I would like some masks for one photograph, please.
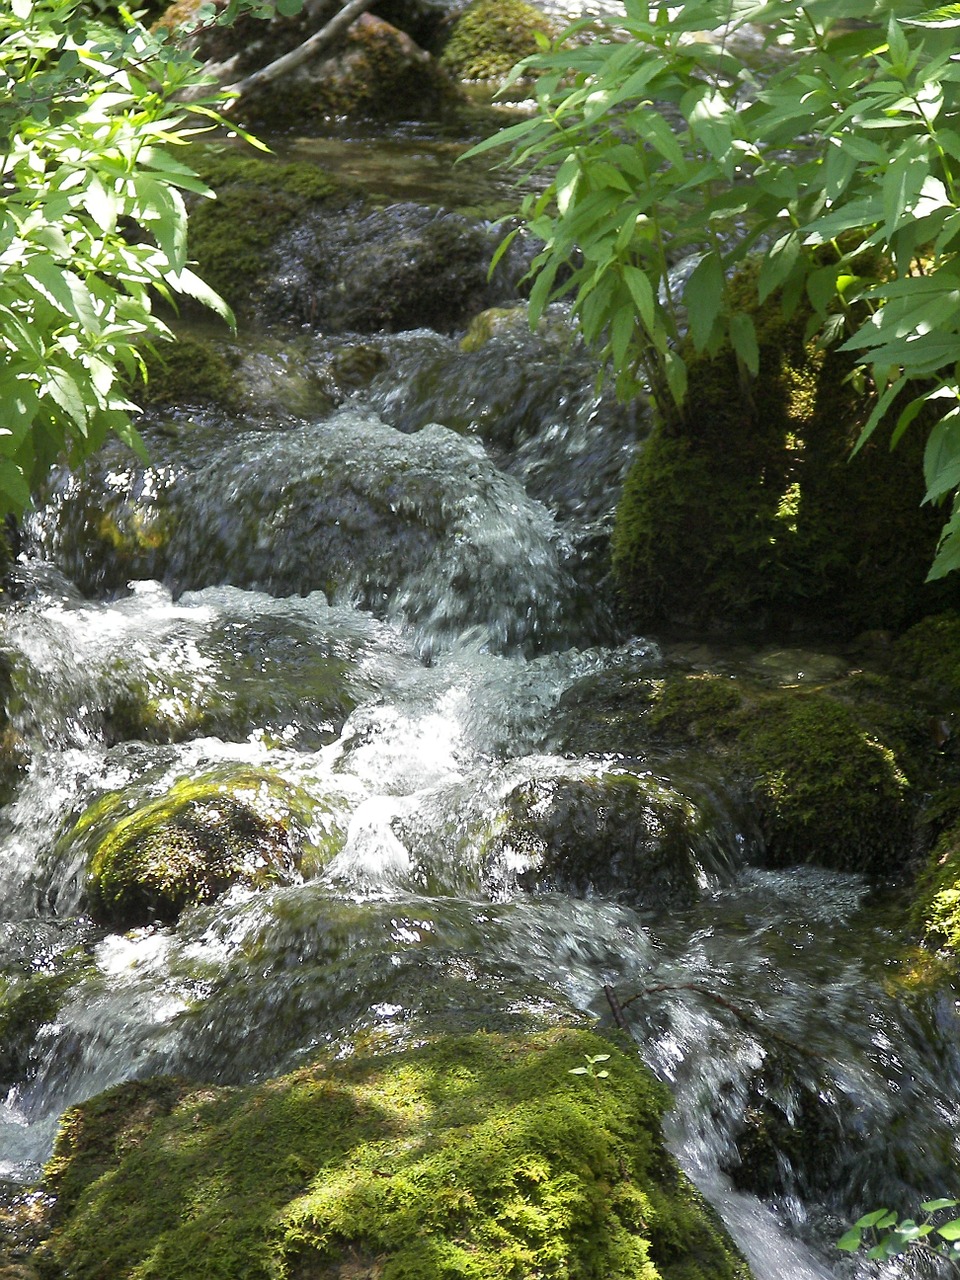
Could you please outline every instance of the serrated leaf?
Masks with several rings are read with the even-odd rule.
[[[82,434],[86,434],[88,421],[88,410],[83,396],[75,380],[69,372],[62,368],[48,366],[45,371],[46,380],[42,388],[42,394],[46,394],[65,412]]]
[[[200,302],[222,317],[233,330],[236,326],[233,311],[222,297],[188,267],[178,272],[169,274],[168,278],[172,287],[179,292]]]

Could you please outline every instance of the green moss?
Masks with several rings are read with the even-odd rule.
[[[941,834],[918,881],[910,914],[911,925],[925,943],[937,950],[960,956],[960,821]]]
[[[352,193],[317,167],[306,163],[283,163],[277,160],[199,148],[189,157],[195,168],[217,194],[216,201],[198,201],[191,211],[189,248],[202,278],[234,305],[240,306],[253,295],[268,268],[266,256],[278,238],[312,208],[328,204],[341,205]]]
[[[322,846],[309,843],[306,832],[315,822],[317,805],[301,791],[260,770],[226,768],[176,782],[164,796],[128,812],[123,794],[113,793],[91,806],[59,844],[69,850],[79,841],[89,850],[87,895],[91,912],[99,921],[124,928],[154,921],[173,922],[186,906],[212,899],[235,882],[260,887],[316,872],[342,842],[343,833],[335,823],[327,824],[327,836]]]
[[[840,869],[881,872],[901,864],[909,844],[913,813],[909,783],[893,750],[863,725],[848,706],[817,692],[778,693],[761,699],[742,723],[737,751],[738,767],[750,776],[761,810],[761,826],[766,836],[768,859],[777,866],[809,861]]]
[[[133,394],[143,406],[178,404],[213,403],[229,409],[237,406],[236,369],[212,343],[183,333],[172,346],[164,346],[146,355],[147,379],[134,388]]]
[[[760,827],[768,863],[780,866],[809,863],[847,870],[882,872],[903,869],[911,854],[911,838],[925,788],[936,781],[930,758],[932,745],[912,707],[902,708],[903,689],[862,688],[857,678],[838,680],[824,688],[772,688],[760,680],[697,671],[671,672],[620,686],[620,707],[614,704],[615,687],[602,717],[588,717],[575,736],[564,739],[563,749],[615,752],[628,750],[642,757],[652,749],[682,755],[687,770],[693,757],[698,769],[720,774],[725,790],[740,787]],[[604,707],[604,689],[600,687],[599,705]]]
[[[539,10],[522,0],[474,0],[458,19],[452,35],[441,56],[441,65],[449,72],[465,80],[493,80],[505,78],[515,64],[525,57],[538,52],[537,36],[551,36],[554,24]]]
[[[760,376],[746,389],[729,350],[710,358],[686,353],[689,364],[687,411],[660,422],[630,471],[619,507],[613,541],[614,566],[626,612],[639,629],[659,623],[718,633],[849,635],[868,628],[900,628],[957,596],[960,583],[924,584],[942,522],[937,512],[921,507],[923,430],[917,427],[891,452],[881,432],[851,461],[850,454],[869,406],[846,381],[850,366],[844,355],[820,352],[804,340],[804,314],[784,321],[777,298],[759,307],[751,303],[760,347]],[[749,304],[753,287],[749,271],[739,286]]]
[[[517,786],[507,798],[490,834],[490,851],[498,860],[508,856],[511,862],[518,856],[532,864],[519,878],[524,887],[539,890],[554,889],[581,894],[600,892],[647,907],[690,905],[699,896],[701,874],[696,853],[705,849],[705,822],[695,805],[686,797],[650,777],[619,770],[604,770],[582,777],[559,776],[534,779]]]
[[[49,1267],[81,1280],[110,1276],[112,1280],[284,1280],[362,1276],[385,1280],[514,1280],[519,1276],[549,1275],[576,1280],[728,1280],[748,1274],[714,1219],[663,1149],[659,1120],[669,1098],[636,1059],[588,1032],[558,1031],[523,1038],[482,1035],[444,1039],[401,1053],[332,1064],[324,1061],[268,1083],[241,1090],[194,1089],[168,1081],[127,1084],[66,1114],[47,1173],[61,1223],[48,1244]],[[608,1080],[570,1075],[588,1054],[610,1053]]]
[[[898,676],[918,683],[925,687],[929,700],[945,710],[960,709],[960,614],[948,613],[924,619],[901,637],[895,644],[891,669]]]

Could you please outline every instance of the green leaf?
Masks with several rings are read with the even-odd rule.
[[[927,1212],[935,1212],[943,1209],[956,1207],[960,1204],[959,1200],[947,1198],[943,1198],[921,1203],[920,1208]],[[960,25],[960,4],[947,7],[956,11],[958,20],[957,25]]]
[[[948,1241],[960,1240],[960,1219],[955,1219],[937,1227],[936,1232],[940,1237]],[[944,553],[944,544],[942,544],[934,565],[935,569]],[[955,553],[960,564],[960,537],[957,537],[957,545]],[[931,570],[931,577],[938,576]],[[951,533],[949,537],[954,538],[955,534]]]
[[[769,295],[781,286],[792,272],[800,257],[800,239],[797,232],[792,231],[779,238],[767,252],[762,260],[758,283],[759,302],[763,303]]]
[[[737,355],[743,362],[752,376],[757,376],[759,369],[759,348],[754,323],[750,313],[735,313],[730,319],[729,324],[730,340]]]
[[[200,302],[222,317],[232,329],[236,328],[235,318],[232,310],[222,297],[189,268],[185,268],[178,272],[171,272],[168,277],[170,283],[175,290]]]
[[[623,269],[623,277],[635,304],[642,323],[648,334],[652,335],[656,327],[655,302],[653,288],[646,274],[638,268],[626,265]]]
[[[684,302],[687,309],[691,337],[697,350],[702,351],[709,341],[722,307],[725,285],[723,270],[719,257],[713,253],[708,253],[701,259],[687,281],[684,290]]]
[[[956,409],[934,425],[927,440],[923,461],[924,475],[927,491],[924,501],[937,501],[960,485],[960,418]]]
[[[65,369],[55,366],[48,366],[45,371],[46,379],[42,387],[41,394],[47,394],[66,413],[82,434],[86,434],[88,421],[88,411],[84,397],[73,376]]]
[[[853,1227],[844,1234],[837,1242],[837,1247],[842,1250],[850,1252],[856,1251],[860,1248],[862,1241],[862,1234],[859,1228]]]

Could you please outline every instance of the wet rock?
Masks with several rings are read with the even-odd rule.
[[[563,697],[552,746],[561,750],[616,752],[668,761],[693,754],[727,777],[727,787],[739,793],[755,814],[765,863],[776,868],[807,863],[843,870],[904,873],[912,861],[914,837],[924,791],[936,767],[925,750],[920,716],[899,691],[854,675],[825,687],[772,688],[749,674],[656,667],[643,659],[588,676]]]
[[[300,880],[302,871],[316,868],[343,840],[343,832],[331,831],[325,849],[310,844],[309,835],[316,805],[303,793],[265,771],[224,767],[208,774],[176,781],[162,797],[134,808],[130,792],[109,794],[91,806],[61,841],[60,857],[78,846],[88,851],[88,906],[95,919],[121,930],[154,922],[173,923],[185,907],[214,899],[235,883],[257,888]]]
[[[506,797],[487,850],[493,862],[521,867],[517,878],[521,886],[534,891],[555,890],[583,895],[602,894],[646,908],[690,905],[725,863],[729,866],[730,850],[723,850],[723,834],[691,799],[651,777],[612,769],[599,769],[576,776],[539,777],[520,784]]]
[[[425,327],[448,333],[464,325],[474,313],[515,294],[516,273],[511,258],[500,264],[491,281],[487,269],[501,236],[498,230],[481,220],[412,203],[401,203],[370,211],[360,210],[348,216],[320,213],[292,228],[274,243],[269,272],[256,308],[267,321],[311,326],[325,333],[395,331]]]
[[[138,476],[118,470],[108,450],[83,481],[72,479],[44,513],[41,535],[51,554],[69,559],[69,571],[89,591],[121,590],[133,573],[161,578],[182,591],[224,581],[285,596],[322,589],[332,602],[355,605],[414,627],[423,653],[470,629],[495,650],[544,645],[564,647],[604,633],[604,602],[573,581],[570,544],[550,515],[489,461],[481,447],[435,425],[408,436],[355,409],[346,409],[326,421],[286,430],[244,432],[234,437],[232,450],[223,453],[220,433],[185,430],[177,442],[160,441],[154,466]],[[174,530],[165,545],[151,550],[135,567],[99,534],[106,513],[122,528],[133,503],[132,516],[140,521],[165,512]],[[115,490],[106,497],[96,481]]]
[[[830,1080],[811,1063],[790,1060],[800,1058],[800,1052],[773,1048],[747,1082],[745,1096],[737,1101],[740,1118],[733,1135],[736,1153],[723,1164],[738,1189],[750,1191],[766,1201],[796,1198],[807,1201],[822,1196],[825,1188],[847,1186],[866,1146],[864,1123],[852,1101],[839,1093]]]
[[[179,416],[211,406],[239,415],[249,414],[262,421],[272,418],[322,416],[334,408],[335,396],[306,363],[304,350],[293,343],[282,343],[260,335],[256,340],[246,333],[242,343],[194,332],[182,321],[175,325],[176,342],[146,354],[147,378],[131,392],[141,407],[155,419],[166,410]]]
[[[300,328],[306,324],[325,333],[394,331],[427,326],[446,332],[465,325],[475,313],[516,296],[517,283],[525,268],[523,246],[506,255],[489,281],[488,266],[502,234],[482,219],[409,202],[375,208],[360,188],[339,182],[308,162],[286,163],[223,151],[200,150],[190,158],[218,199],[196,203],[190,215],[190,248],[202,277],[222,294],[240,316]]]
[[[266,1275],[279,1263],[297,1275],[451,1274],[493,1280],[519,1271],[620,1276],[627,1280],[747,1280],[747,1269],[710,1211],[663,1148],[659,1120],[669,1098],[636,1058],[591,1033],[562,1030],[537,1035],[442,1037],[406,1052],[334,1062],[323,1059],[276,1080],[239,1090],[191,1087],[168,1079],[126,1084],[66,1113],[46,1184],[56,1196],[56,1229],[46,1249],[47,1262],[81,1280],[109,1274],[116,1280],[143,1273],[147,1258],[171,1280],[195,1274]],[[571,1071],[595,1054],[609,1054],[603,1087]]]

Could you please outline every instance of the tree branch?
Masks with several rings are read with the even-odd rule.
[[[345,31],[363,13],[372,6],[375,0],[349,0],[327,24],[295,48],[238,82],[225,86],[223,91],[233,93],[241,97],[295,69],[325,49]]]

